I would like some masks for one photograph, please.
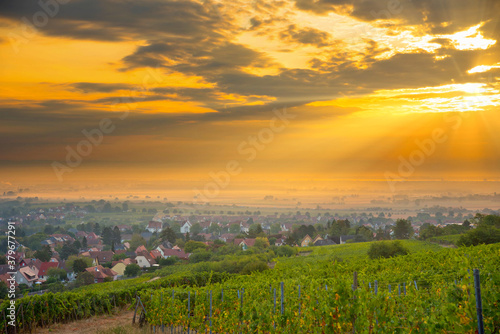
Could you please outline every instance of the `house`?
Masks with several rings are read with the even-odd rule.
[[[130,264],[137,264],[137,261],[135,259],[127,258],[123,260],[122,261],[125,266],[128,266]]]
[[[175,256],[183,260],[188,260],[190,255],[190,253],[185,253],[183,250],[179,249],[164,249],[162,250],[163,258],[168,258],[172,256]]]
[[[97,265],[92,267],[86,268],[86,271],[91,273],[94,277],[94,282],[97,283],[103,283],[106,278],[111,277],[112,280],[116,280],[117,273],[111,269],[107,268],[104,267],[100,265]]]
[[[116,272],[118,277],[120,277],[124,275],[124,272],[126,268],[126,266],[123,261],[117,261],[111,269],[115,272]]]
[[[47,280],[49,276],[48,273],[49,269],[54,268],[58,268],[58,262],[42,262],[38,275],[39,279],[46,280]]]
[[[281,237],[281,238],[276,239],[275,244],[275,246],[281,246],[286,244],[286,239],[285,237]]]
[[[1,274],[0,277],[0,281],[4,282],[5,284],[5,285],[9,287],[12,279],[13,277],[9,274]],[[15,288],[16,287],[18,286],[18,283],[14,281]]]
[[[233,243],[236,245],[237,245],[243,249],[241,250],[246,250],[249,248],[254,246],[255,242],[256,239],[252,239],[252,238],[245,239],[237,238],[238,239],[234,239]]]
[[[186,221],[182,226],[181,224],[180,232],[183,234],[190,233],[190,229],[192,226],[192,224],[188,221]]]
[[[162,254],[159,250],[155,249],[151,251],[150,254],[153,259],[157,259],[159,256],[161,259],[162,255]]]
[[[248,233],[249,231],[249,229],[250,225],[244,222],[240,222],[240,232],[243,233]]]
[[[235,239],[233,238],[237,235],[236,234],[226,233],[224,234],[223,234],[219,236],[219,240],[226,242],[228,242],[230,240]]]
[[[38,275],[29,267],[23,267],[18,270],[15,275],[15,279],[18,284],[25,284],[32,288],[33,284],[39,280]]]
[[[138,247],[137,248],[135,251],[136,255],[137,254],[144,252],[148,252],[145,246],[143,245],[142,245]]]
[[[313,239],[308,235],[306,235],[302,240],[300,243],[301,248],[302,247],[306,247],[313,243]]]
[[[86,237],[87,241],[87,245],[90,247],[99,245],[100,243],[100,237],[93,232],[89,232]]]
[[[131,226],[122,224],[123,225],[119,225],[115,226],[118,227],[119,231],[122,232],[130,231],[132,230]]]
[[[325,240],[321,239],[323,240],[319,240],[315,242],[314,241],[314,246],[323,246],[332,245],[336,245],[336,242],[332,240]]]
[[[150,221],[145,229],[151,233],[155,233],[156,232],[158,233],[162,231],[163,229],[163,223],[161,222],[154,221]]]
[[[42,263],[44,263],[40,260],[35,258],[27,258],[20,261],[20,267],[29,267],[33,270],[38,274],[38,272],[40,269]]]
[[[76,279],[76,273],[72,270],[74,269],[67,266],[67,262],[63,260],[64,261],[59,262],[59,268],[60,268],[66,271],[67,277],[69,281],[72,281]]]
[[[141,255],[138,255],[135,259],[138,265],[142,268],[148,268],[152,266],[152,265],[157,263],[156,262],[148,253],[141,253]]]
[[[93,265],[96,266],[100,264],[102,265],[103,264],[107,262],[112,262],[112,260],[114,253],[111,251],[100,251],[94,252],[96,251],[90,251],[90,256],[93,260]]]
[[[319,234],[313,239],[312,244],[315,244],[317,241],[324,240]]]

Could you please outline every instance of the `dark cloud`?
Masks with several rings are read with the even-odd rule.
[[[365,21],[372,21],[385,19],[402,21],[402,25],[421,25],[434,34],[441,34],[452,33],[489,20],[497,20],[500,12],[500,2],[496,0],[481,0],[477,1],[463,0],[421,0],[417,1],[403,0],[295,0],[296,7],[302,10],[312,12],[321,15],[331,12],[345,12],[349,7],[350,15]]]
[[[85,93],[108,93],[117,91],[122,90],[130,90],[135,88],[134,85],[119,83],[103,83],[81,82],[76,83],[68,84],[68,86],[78,91]]]
[[[289,25],[286,30],[282,31],[280,34],[280,38],[288,42],[294,42],[296,43],[313,45],[320,48],[330,45],[330,35],[323,31],[317,29],[311,28],[299,28],[295,25]]]
[[[196,2],[187,0],[171,1],[149,0],[140,1],[120,0],[72,0],[66,4],[58,6],[57,11],[52,7],[53,15],[49,18],[48,23],[38,28],[47,35],[67,37],[79,39],[104,40],[111,41],[128,40],[132,38],[149,39],[164,35],[199,37],[216,34],[218,29],[230,26],[229,22],[224,21],[206,6]],[[36,13],[48,11],[41,7],[38,0],[19,1],[15,0],[2,0],[0,4],[0,17],[6,18],[18,21],[24,17],[33,24]]]

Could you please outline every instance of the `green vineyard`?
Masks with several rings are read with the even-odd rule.
[[[484,333],[498,333],[500,329],[500,244],[453,249],[430,246],[424,243],[408,241],[403,244],[412,251],[409,255],[371,261],[365,253],[370,244],[357,244],[311,248],[311,255],[276,259],[274,269],[250,275],[239,275],[220,273],[179,273],[154,281],[127,285],[126,281],[109,284],[102,292],[99,286],[89,287],[82,291],[21,298],[16,302],[21,314],[17,316],[19,329],[42,326],[49,322],[65,321],[113,311],[116,306],[137,307],[138,316],[156,331],[182,328],[185,332],[242,333],[476,333],[478,325],[473,269],[479,269]],[[4,314],[9,313],[5,302],[2,306]]]

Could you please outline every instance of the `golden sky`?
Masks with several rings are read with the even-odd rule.
[[[242,183],[254,178],[279,180],[387,180],[389,184],[403,180],[500,178],[500,118],[498,114],[500,102],[500,27],[500,2],[495,0],[276,0],[196,1],[142,0],[5,0],[0,3],[0,180],[4,186],[27,180],[60,187],[64,182],[83,182],[108,177],[138,180],[200,180],[201,187],[223,171]]]

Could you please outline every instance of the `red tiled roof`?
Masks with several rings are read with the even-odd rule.
[[[39,271],[38,276],[47,276],[50,268],[56,268],[58,267],[58,263],[56,262],[43,262],[40,267]]]

